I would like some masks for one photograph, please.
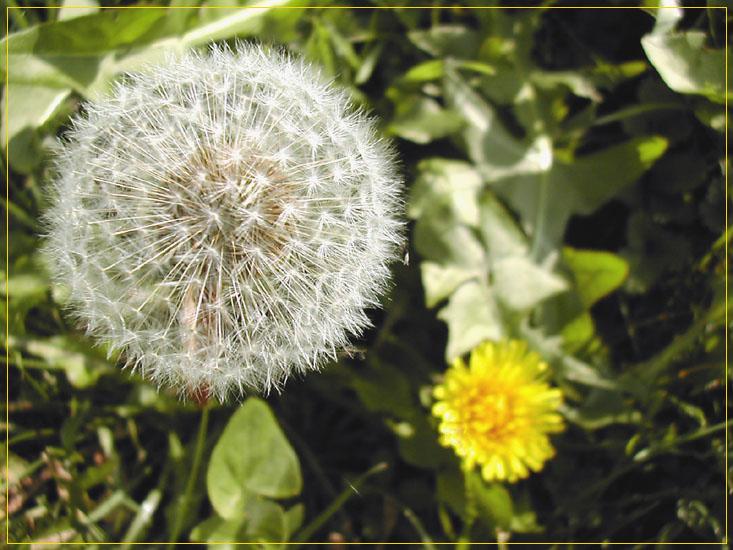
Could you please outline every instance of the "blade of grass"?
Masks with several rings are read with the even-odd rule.
[[[293,539],[294,542],[298,542],[305,543],[320,529],[324,526],[331,517],[350,499],[353,494],[358,494],[359,488],[363,486],[367,479],[374,475],[385,471],[388,467],[387,463],[380,462],[364,473],[339,494],[326,509],[300,531]]]

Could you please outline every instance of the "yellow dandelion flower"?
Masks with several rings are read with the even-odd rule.
[[[446,372],[443,383],[435,387],[434,396],[437,401],[431,412],[439,418],[440,443],[447,447],[452,447],[468,470],[480,465],[482,475],[487,481],[502,480],[514,482],[529,475],[530,470],[537,472],[555,452],[547,434],[564,430],[563,421],[557,410],[562,401],[561,391],[548,385],[542,378],[548,367],[538,354],[527,350],[526,342],[508,341],[496,343],[488,342],[479,345],[471,353],[468,365],[459,357]]]

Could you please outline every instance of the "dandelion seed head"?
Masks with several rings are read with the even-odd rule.
[[[234,50],[215,46],[207,53],[188,53],[145,72],[126,76],[105,100],[86,104],[58,149],[53,204],[46,217],[48,233],[45,249],[56,281],[69,287],[72,311],[94,336],[124,354],[128,364],[157,383],[191,394],[203,391],[222,400],[247,390],[266,392],[281,388],[291,374],[317,369],[370,325],[363,308],[377,306],[389,282],[389,264],[397,258],[403,239],[401,185],[392,148],[377,136],[374,120],[351,107],[347,94],[322,78],[311,65],[282,53],[273,53],[256,46],[239,45]]]

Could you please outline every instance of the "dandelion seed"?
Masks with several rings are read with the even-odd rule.
[[[511,341],[495,343],[489,342],[480,345],[471,352],[468,366],[459,357],[446,372],[444,381],[433,390],[437,401],[431,412],[440,419],[439,429],[441,445],[453,448],[467,470],[479,466],[484,479],[514,482],[529,475],[530,470],[537,472],[554,453],[548,434],[564,430],[563,422],[557,410],[562,400],[561,390],[552,388],[541,379],[548,367],[535,352],[528,352],[525,342]]]
[[[398,258],[403,241],[401,184],[391,147],[378,137],[373,119],[351,108],[347,94],[325,81],[314,67],[285,54],[268,52],[258,47],[240,45],[234,50],[215,46],[206,54],[190,53],[140,74],[128,75],[103,102],[87,103],[58,150],[53,204],[46,217],[48,233],[45,249],[56,282],[69,286],[71,309],[92,335],[123,353],[129,365],[162,386],[170,386],[190,395],[211,395],[223,400],[247,389],[264,392],[281,388],[291,374],[317,369],[370,325],[363,308],[376,305],[389,283],[389,264]]]

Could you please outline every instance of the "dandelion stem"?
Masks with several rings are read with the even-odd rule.
[[[206,439],[209,415],[209,404],[203,406],[199,427],[191,470],[191,474],[187,482],[184,494],[180,502],[179,512],[176,514],[170,540],[174,541],[178,541],[185,520],[189,512],[189,508],[193,493],[196,485]]]

